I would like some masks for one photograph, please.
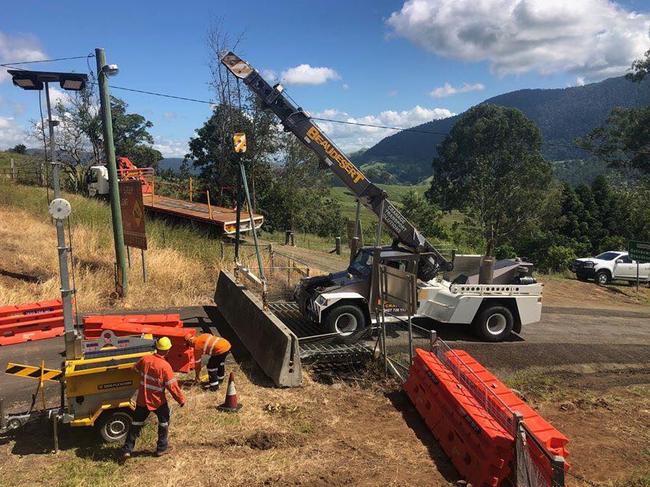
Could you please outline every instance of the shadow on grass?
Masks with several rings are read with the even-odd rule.
[[[417,437],[427,449],[430,457],[441,475],[450,483],[454,483],[461,479],[461,478],[448,457],[442,449],[437,441],[403,391],[400,389],[385,393],[385,395],[391,402],[397,411],[401,413],[404,420],[408,427],[413,430]]]
[[[67,425],[59,424],[59,450],[63,452],[73,450],[78,457],[104,462],[108,461],[119,462],[119,449],[122,443],[107,444],[102,441],[96,429],[92,428],[73,428]],[[54,453],[54,439],[51,421],[43,419],[26,424],[22,427],[0,438],[0,445],[14,443],[10,454],[23,456],[38,455],[48,455]]]

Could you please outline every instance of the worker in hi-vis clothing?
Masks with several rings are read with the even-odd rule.
[[[201,383],[200,374],[202,366],[201,360],[203,355],[210,356],[207,363],[208,383],[203,384],[215,392],[218,388],[220,383],[224,380],[225,374],[225,359],[231,348],[230,342],[224,338],[207,333],[198,336],[186,335],[185,339],[189,346],[194,346],[195,370],[196,383]]]
[[[135,442],[140,433],[146,419],[152,411],[156,414],[158,421],[158,440],[155,455],[160,457],[169,451],[168,438],[168,432],[170,417],[170,410],[164,390],[168,390],[182,408],[185,403],[185,397],[178,384],[171,366],[165,358],[172,346],[170,339],[166,337],[162,337],[156,341],[156,350],[155,354],[143,356],[134,366],[140,377],[140,383],[137,396],[136,407],[133,418],[122,453],[122,458],[125,460],[131,457]]]

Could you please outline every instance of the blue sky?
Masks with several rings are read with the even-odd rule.
[[[579,0],[479,0],[255,1],[114,1],[108,4],[81,1],[51,2],[27,0],[5,3],[0,21],[0,63],[32,59],[85,55],[98,47],[106,47],[108,62],[120,64],[120,75],[110,80],[115,85],[211,100],[206,37],[210,26],[219,19],[232,36],[244,33],[238,53],[261,71],[274,73],[307,111],[332,118],[402,126],[411,126],[461,111],[491,96],[521,88],[568,87],[622,74],[632,61],[650,47],[650,6],[647,1]],[[113,94],[124,98],[131,108],[153,121],[157,147],[167,156],[183,155],[188,138],[209,116],[209,106],[113,90]],[[29,121],[38,117],[38,96],[13,87],[7,76],[0,72],[0,149],[23,141]],[[354,150],[375,142],[391,131],[325,124],[325,128],[345,150]],[[24,66],[32,69],[88,71],[86,59]]]

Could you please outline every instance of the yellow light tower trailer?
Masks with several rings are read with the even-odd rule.
[[[100,435],[106,442],[116,442],[124,439],[132,422],[132,413],[135,407],[133,400],[139,385],[140,377],[132,366],[142,357],[154,352],[155,344],[153,339],[132,336],[128,337],[117,337],[110,331],[104,331],[100,339],[88,341],[78,339],[81,350],[80,358],[65,360],[62,371],[12,363],[8,363],[6,373],[39,379],[39,386],[33,400],[30,410],[22,413],[6,414],[0,411],[0,434],[16,429],[29,422],[45,417],[52,419],[56,446],[58,423],[63,422],[75,427],[88,427],[97,426]],[[53,408],[46,408],[42,383],[47,380],[59,381],[61,386],[61,404]],[[43,408],[34,412],[35,400],[40,390],[43,400]]]

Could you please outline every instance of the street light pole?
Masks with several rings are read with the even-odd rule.
[[[64,218],[54,218],[56,229],[61,291],[64,320],[64,338],[66,359],[75,359],[80,355],[79,350],[76,350],[76,332],[74,326],[72,302],[72,296],[75,291],[70,286],[70,279],[68,267],[68,253],[71,249],[66,245],[65,238]],[[49,158],[53,168],[52,173],[54,196],[55,201],[61,197],[60,172],[60,164],[56,159],[54,127],[56,123],[52,118],[51,104],[49,90],[49,82],[44,82],[45,88],[48,118],[49,134]]]
[[[106,67],[105,52],[103,48],[95,48],[97,71],[104,140],[104,147],[109,179],[109,188],[114,242],[117,265],[117,280],[116,285],[118,293],[123,297],[127,296],[128,284],[124,239],[119,193],[118,178],[113,133],[110,99]]]

